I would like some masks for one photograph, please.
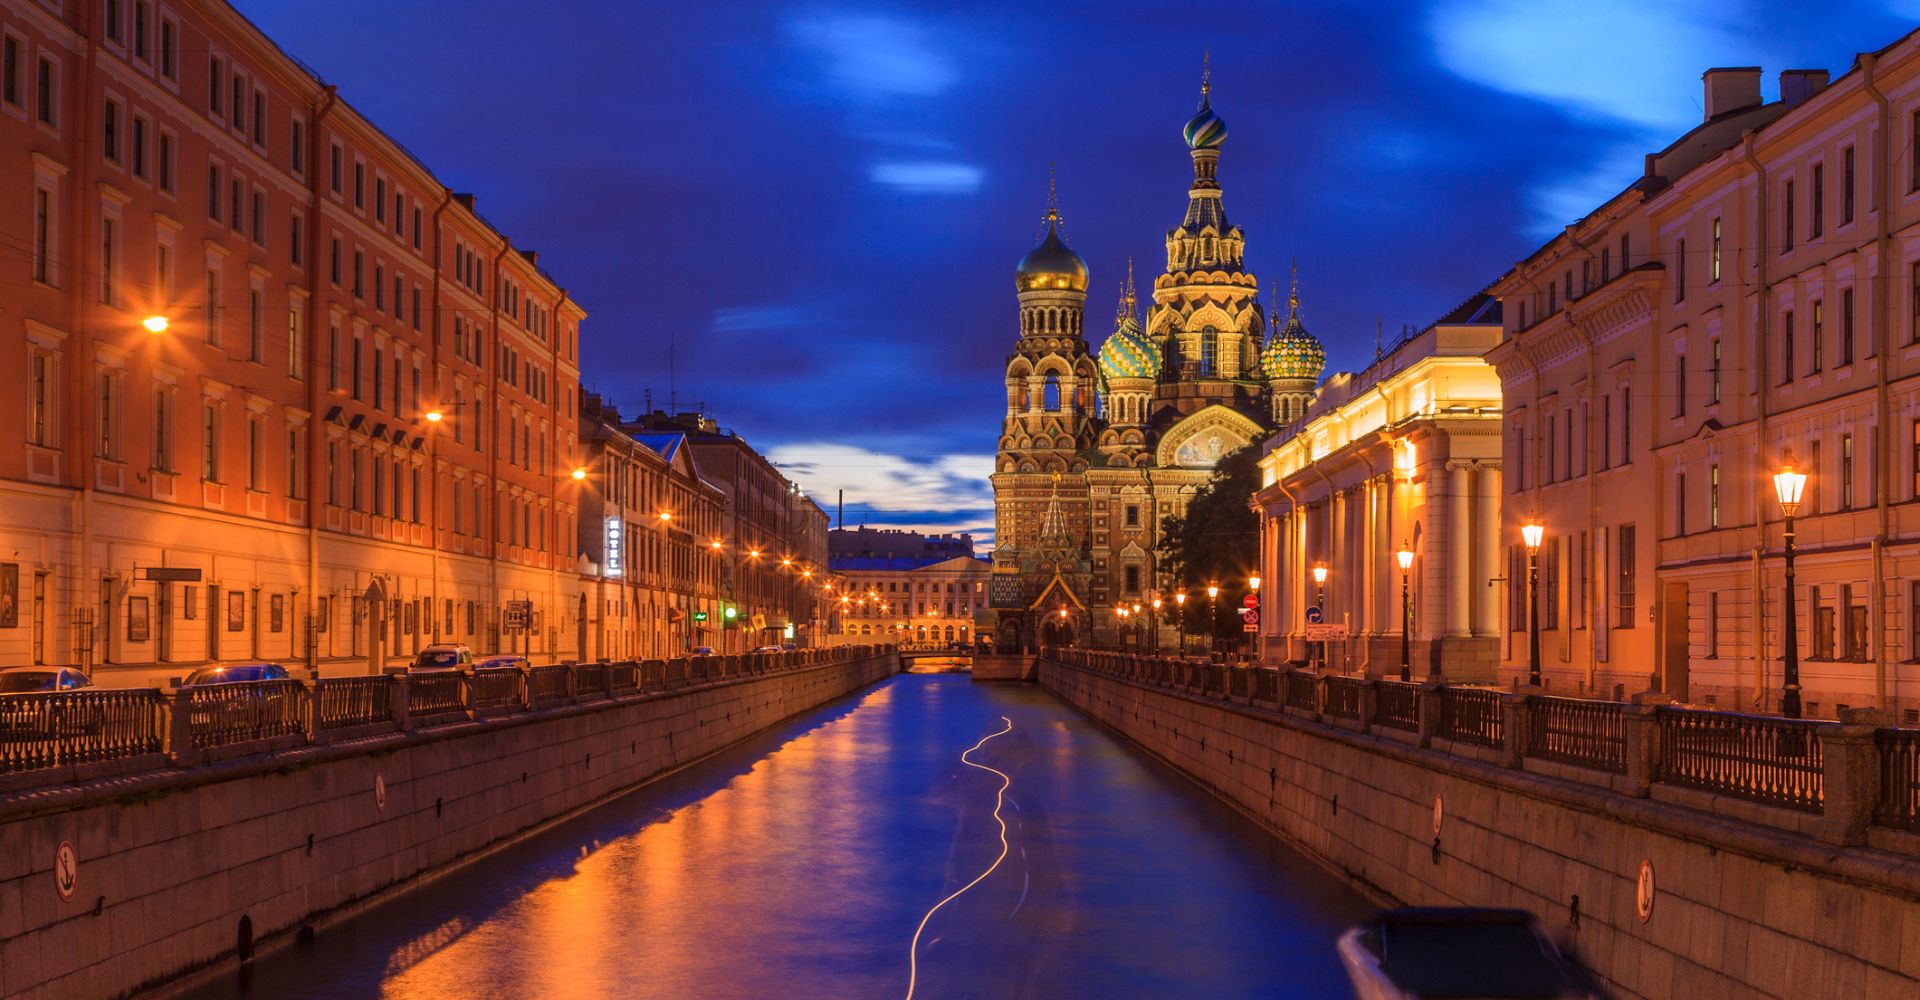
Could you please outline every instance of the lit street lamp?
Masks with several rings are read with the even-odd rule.
[[[1312,568],[1312,575],[1317,587],[1316,606],[1322,614],[1322,623],[1325,623],[1325,584],[1329,570],[1325,563],[1316,563]],[[1327,662],[1325,641],[1323,638],[1317,645],[1319,663],[1320,669],[1325,669]]]
[[[1794,469],[1789,450],[1782,468],[1772,477],[1778,504],[1784,519],[1785,599],[1784,603],[1785,627],[1783,685],[1781,712],[1787,718],[1801,718],[1800,686],[1798,676],[1798,645],[1794,575],[1794,518],[1800,505],[1807,475]]]
[[[1258,599],[1258,595],[1263,581],[1259,575],[1251,575],[1248,580],[1249,588],[1255,599],[1253,608],[1255,621],[1259,620],[1260,615],[1263,610]],[[1259,627],[1256,623],[1252,634],[1251,647],[1253,660],[1258,662],[1260,650],[1260,634]]]
[[[1409,573],[1415,554],[1409,549],[1404,547],[1396,553],[1396,558],[1402,573],[1402,606],[1401,681],[1406,682],[1411,681],[1410,654],[1410,634],[1412,619],[1410,602]]]
[[[1157,654],[1159,637],[1158,626],[1158,619],[1162,606],[1162,598],[1156,597],[1151,600],[1150,604],[1152,611],[1151,629],[1152,643],[1152,652]]]
[[[1539,643],[1538,594],[1538,552],[1543,540],[1544,526],[1536,520],[1528,520],[1521,529],[1528,556],[1529,673],[1529,685],[1536,687],[1541,685],[1541,665]]]
[[[1175,601],[1178,608],[1176,615],[1178,624],[1179,656],[1184,658],[1186,654],[1185,638],[1184,634],[1185,628],[1184,607],[1187,600],[1187,596],[1184,591],[1178,591],[1175,596]]]
[[[1208,631],[1210,643],[1210,655],[1218,652],[1219,645],[1217,631],[1218,627],[1217,608],[1217,598],[1219,589],[1217,583],[1210,581],[1206,589],[1209,600],[1209,616]]]

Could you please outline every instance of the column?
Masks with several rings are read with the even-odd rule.
[[[1501,472],[1498,468],[1481,467],[1478,471],[1478,502],[1475,541],[1477,570],[1472,579],[1486,581],[1502,574],[1500,559],[1501,545],[1499,536]],[[1474,594],[1477,609],[1472,633],[1477,636],[1497,636],[1500,628],[1499,609],[1499,590],[1496,586],[1480,585]]]
[[[1445,634],[1449,636],[1466,636],[1470,634],[1468,622],[1471,587],[1470,506],[1471,466],[1463,462],[1448,462],[1450,494],[1448,508],[1447,540],[1448,544],[1447,589],[1447,620]]]

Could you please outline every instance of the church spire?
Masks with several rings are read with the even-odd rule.
[[[1288,319],[1292,320],[1297,318],[1300,303],[1298,278],[1297,257],[1292,262],[1291,267],[1290,286],[1288,298]]]
[[[1117,309],[1115,321],[1116,329],[1123,324],[1126,320],[1135,316],[1137,307],[1136,293],[1133,275],[1133,261],[1130,255],[1127,260],[1127,272]]]

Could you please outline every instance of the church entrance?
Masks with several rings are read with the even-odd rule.
[[[1042,646],[1070,646],[1074,644],[1074,629],[1071,621],[1054,616],[1048,616],[1042,621],[1040,629]]]

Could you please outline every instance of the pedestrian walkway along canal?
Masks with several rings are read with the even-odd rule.
[[[321,997],[904,997],[909,984],[909,944],[930,908],[986,871],[1003,851],[995,804],[1005,776],[1005,857],[993,872],[934,912],[918,938],[915,997],[1347,997],[1334,938],[1371,910],[1361,896],[1197,788],[1032,685],[976,685],[964,674],[908,675],[813,712],[329,929],[206,985],[196,997]]]

